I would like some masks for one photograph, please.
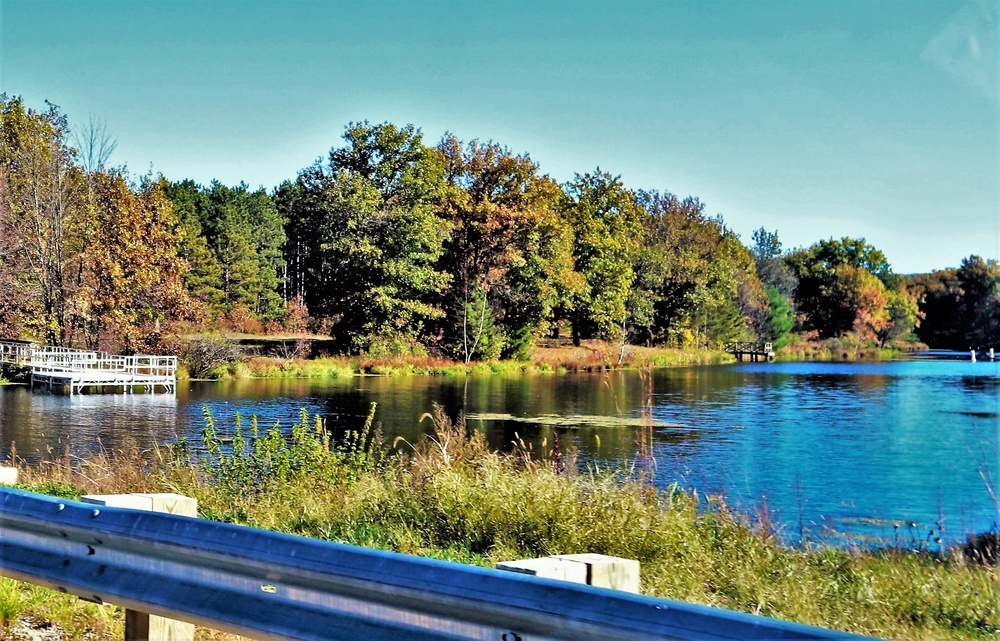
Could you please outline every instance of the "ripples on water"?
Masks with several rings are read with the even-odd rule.
[[[130,440],[144,446],[184,436],[196,440],[203,426],[202,407],[207,405],[223,430],[231,425],[234,413],[259,415],[261,426],[294,424],[302,408],[324,417],[335,434],[360,425],[374,400],[388,443],[398,434],[413,443],[428,426],[417,421],[437,401],[451,413],[511,414],[523,420],[469,422],[486,433],[492,446],[502,449],[523,438],[538,451],[551,446],[553,430],[559,432],[563,448],[577,447],[582,464],[618,462],[635,456],[636,428],[594,424],[594,415],[640,417],[651,389],[652,418],[667,425],[654,430],[657,483],[724,495],[729,503],[751,512],[765,508],[788,540],[864,541],[866,537],[932,547],[943,523],[945,543],[998,525],[998,507],[989,490],[996,490],[1000,460],[1000,363],[951,359],[864,363],[764,363],[657,370],[651,379],[640,371],[603,374],[442,379],[429,377],[351,379],[344,381],[247,381],[231,383],[192,383],[179,390],[177,397],[146,395],[109,395],[55,396],[14,387],[0,388],[0,457],[7,456],[14,441],[20,456],[32,458],[59,456],[68,447],[81,456],[101,446],[114,450]],[[547,415],[590,417],[576,429],[522,421]]]

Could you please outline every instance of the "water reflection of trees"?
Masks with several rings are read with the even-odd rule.
[[[1000,377],[985,375],[981,376],[965,375],[959,379],[959,384],[964,391],[971,393],[990,393],[995,394],[1000,393]]]
[[[102,449],[115,450],[134,445],[144,449],[176,438],[177,400],[174,396],[161,394],[78,394],[72,396],[31,391],[25,387],[0,389],[0,459],[8,459],[12,449],[16,448],[17,456],[29,461],[52,460],[69,455],[85,457]]]

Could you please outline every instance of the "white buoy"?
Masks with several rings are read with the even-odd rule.
[[[977,350],[973,349],[971,351],[971,362],[976,362],[976,351]]]
[[[990,360],[994,360],[995,356],[994,355],[994,348],[990,348],[989,351],[989,358]]]

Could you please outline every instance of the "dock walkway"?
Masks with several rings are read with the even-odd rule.
[[[762,359],[769,361],[774,360],[775,356],[772,344],[764,342],[730,342],[725,344],[724,348],[726,352],[732,353],[739,361],[743,361],[745,355],[752,362],[756,362]]]
[[[0,341],[0,363],[19,368],[30,370],[32,390],[38,382],[51,390],[57,386],[67,386],[71,395],[78,393],[85,388],[96,388],[102,392],[105,387],[122,388],[125,393],[134,392],[137,387],[154,393],[158,388],[171,395],[176,392],[177,357],[146,355],[120,356],[99,352],[52,346],[45,346],[19,341]]]

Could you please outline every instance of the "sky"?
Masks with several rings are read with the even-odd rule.
[[[531,158],[560,183],[597,168],[619,175],[627,187],[696,196],[749,245],[755,228],[777,231],[785,249],[808,246],[824,238],[862,237],[885,253],[897,274],[955,267],[968,255],[1000,257],[1000,104],[997,0],[931,0],[479,1],[408,0],[397,2],[174,0],[0,0],[0,91],[19,96],[38,110],[51,100],[79,130],[91,120],[102,121],[119,143],[110,161],[138,175],[158,171],[168,178],[272,188],[343,144],[341,136],[349,122],[414,124],[432,145],[448,130],[463,140],[492,140]]]

